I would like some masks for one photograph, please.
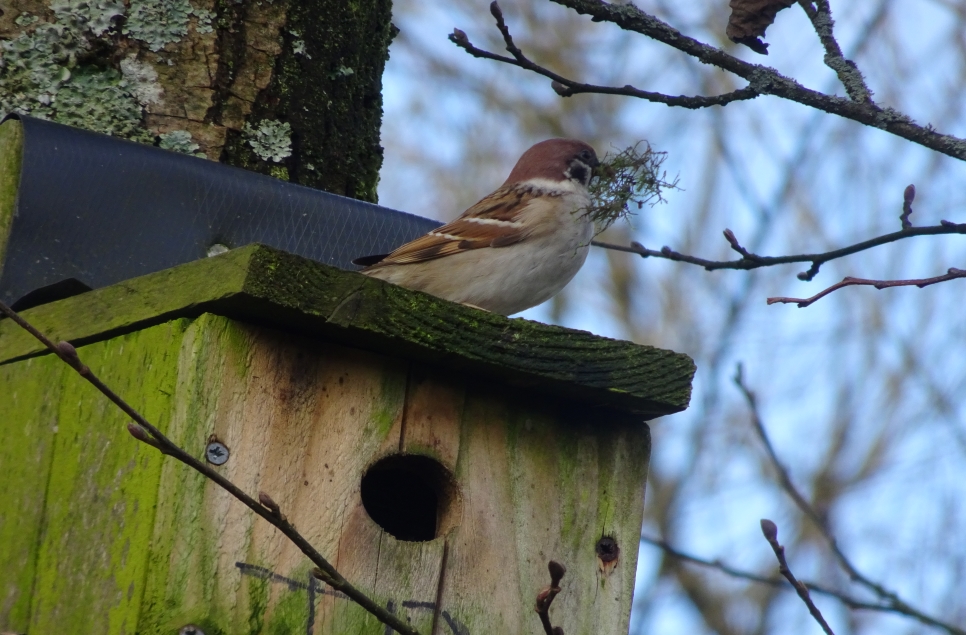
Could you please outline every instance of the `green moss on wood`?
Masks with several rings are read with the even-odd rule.
[[[248,617],[248,632],[252,635],[257,635],[262,632],[265,616],[265,611],[267,607],[269,599],[269,580],[265,578],[253,578],[247,581],[248,587],[249,614]]]
[[[265,249],[252,259],[253,274],[246,283],[246,290],[253,295],[325,320],[325,325],[343,327],[346,341],[378,346],[378,350],[458,368],[485,372],[505,381],[568,397],[654,415],[681,411],[688,405],[694,364],[686,355],[597,336],[586,332],[519,319],[509,319],[329,267],[279,251]]]
[[[307,596],[309,592],[307,588],[303,591],[285,593],[275,602],[268,615],[264,619],[264,626],[256,630],[252,628],[252,635],[263,633],[267,635],[285,635],[305,632],[309,620]],[[308,573],[313,566],[306,559],[301,566],[286,577],[307,585],[311,582],[321,587],[321,583],[316,581]],[[265,593],[261,607],[261,611],[265,611],[269,593]],[[316,598],[320,597],[321,593],[315,593]],[[254,611],[254,601],[251,606]]]
[[[30,619],[30,593],[36,573],[37,558],[53,450],[59,419],[58,405],[62,392],[66,367],[59,359],[48,356],[10,365],[0,366],[0,391],[2,398],[0,425],[0,462],[2,466],[4,495],[0,498],[0,581],[0,631],[21,633],[28,632]]]
[[[687,355],[602,337],[585,332],[487,313],[262,246],[253,245],[27,311],[25,315],[52,337],[84,343],[180,316],[194,316],[209,312],[457,370],[480,374],[493,380],[591,405],[602,405],[655,417],[687,408],[695,365]],[[41,352],[34,341],[4,321],[0,321],[0,362]]]
[[[53,412],[59,432],[46,432],[52,450],[18,472],[47,517],[33,513],[27,540],[12,541],[20,553],[24,545],[37,545],[36,585],[18,578],[18,584],[36,593],[32,615],[26,615],[21,600],[16,628],[28,632],[91,632],[169,634],[192,622],[210,635],[305,632],[307,592],[252,575],[241,576],[234,563],[243,560],[297,581],[308,581],[308,563],[280,566],[270,538],[252,539],[261,522],[193,471],[134,442],[124,431],[124,417],[58,360],[45,355],[0,365],[0,381],[14,388],[14,412],[27,416],[25,432],[43,434],[41,423]],[[571,570],[567,606],[582,607],[566,619],[574,633],[626,632],[649,446],[647,429],[636,416],[562,407],[557,399],[507,398],[502,384],[469,380],[460,421],[460,450],[454,469],[474,509],[449,536],[449,574],[443,606],[471,632],[489,631],[494,623],[529,623],[534,618],[525,601],[509,617],[493,614],[492,588],[477,581],[480,571],[466,569],[478,552],[469,521],[482,509],[502,511],[498,552],[508,557],[499,578],[521,587],[512,597],[523,598],[546,582],[545,560],[562,551]],[[351,480],[361,476],[362,465],[386,446],[383,427],[402,413],[408,364],[374,355],[280,335],[208,312],[197,319],[170,322],[81,348],[82,358],[189,452],[200,454],[209,433],[235,429],[236,420],[247,420],[246,438],[266,424],[281,433],[297,417],[304,434],[327,422],[304,414],[314,407],[288,403],[263,420],[261,409],[238,409],[240,397],[326,370],[329,383],[375,364],[388,379],[356,397],[387,413],[367,419],[361,428],[340,433],[354,440],[340,450]],[[431,613],[400,605],[403,600],[434,601],[422,576],[434,576],[440,541],[427,542],[421,558],[414,558],[410,544],[383,538],[376,549],[379,567],[352,571],[357,583],[384,605],[389,599],[425,633]],[[250,308],[249,318],[306,333],[325,339],[344,339],[367,324],[329,325],[301,309],[242,292],[237,296],[219,296],[219,302]],[[339,599],[333,610],[324,606],[316,614],[316,632],[382,633],[383,627],[357,606]],[[245,462],[239,447],[228,467],[249,475],[235,481],[247,490],[258,491],[268,473],[290,469],[292,487],[313,479],[298,462]],[[231,265],[249,272],[239,285],[259,279],[260,265],[278,277],[292,272],[284,254],[254,246]],[[616,536],[624,547],[621,564],[607,579],[598,576],[592,546],[602,532]],[[381,283],[324,267],[317,270],[345,283],[349,294],[370,286],[395,292]],[[468,314],[483,331],[498,323],[512,335],[515,322],[443,303],[442,309]],[[0,460],[8,448],[43,448],[40,437],[21,440],[0,420]],[[319,291],[310,275],[303,275],[293,284],[308,295],[328,297],[331,315],[347,296]],[[165,296],[144,286],[146,278],[123,285],[128,298]],[[194,265],[209,267],[219,258],[189,264],[166,282],[170,296],[181,290],[176,282]],[[330,518],[325,528],[304,522],[303,527],[328,537],[343,520]],[[268,377],[253,371],[276,353],[282,361]],[[96,613],[89,627],[76,627],[82,607]],[[377,544],[374,539],[341,546],[347,553]],[[479,496],[492,498],[498,507],[479,506]],[[0,348],[8,342],[0,320]],[[454,568],[462,561],[469,580]],[[0,541],[0,560],[10,555]],[[527,342],[525,332],[511,342]],[[198,295],[192,311],[204,304]],[[333,373],[334,363],[347,365]]]
[[[213,504],[208,481],[201,475],[175,461],[167,461],[163,466],[158,496],[160,502],[155,519],[139,634],[167,635],[190,623],[203,628],[204,632],[243,633],[252,616],[233,616],[220,589],[224,582],[216,576],[219,552],[210,546],[210,536],[217,534],[217,528],[209,525],[211,514],[207,512]],[[216,415],[219,378],[228,361],[248,360],[238,326],[214,315],[206,315],[192,322],[185,332],[177,359],[168,361],[175,369],[177,384],[173,392],[179,396],[172,424],[167,433],[171,439],[189,452],[202,453]]]
[[[34,579],[32,585],[30,622],[23,632],[128,633],[136,632],[151,535],[162,458],[156,451],[133,440],[125,428],[128,418],[76,373],[44,367],[55,359],[49,357],[5,366],[4,389],[24,394],[39,390],[58,396],[55,413],[45,406],[48,395],[33,396],[35,410],[51,417],[35,431],[40,435],[46,426],[55,430],[48,470],[39,470],[44,476],[42,483],[20,483],[16,494],[44,502],[44,520],[37,541]],[[163,429],[168,421],[174,389],[174,368],[170,362],[180,344],[182,323],[174,322],[80,349],[84,362],[121,394],[137,396],[132,404]],[[19,417],[3,427],[9,431],[32,423],[31,417]],[[19,546],[3,541],[0,551]],[[28,447],[21,447],[27,457],[37,452]],[[24,465],[21,457],[13,465]]]
[[[600,412],[569,412],[562,416],[543,404],[520,400],[494,420],[506,419],[509,478],[505,481],[509,486],[514,528],[519,537],[541,536],[539,540],[522,539],[516,543],[517,578],[537,588],[544,583],[546,561],[554,554],[568,554],[566,582],[569,607],[581,607],[565,620],[567,633],[627,633],[631,597],[635,579],[638,543],[643,516],[643,493],[650,453],[649,429],[631,417],[609,415],[606,429],[599,428]],[[593,547],[602,536],[614,537],[621,548],[619,564],[610,574],[601,574]],[[480,607],[480,614],[486,620],[486,608]],[[500,425],[487,419],[487,427]],[[476,626],[484,629],[484,620]]]
[[[19,121],[9,120],[0,125],[0,273],[2,273],[7,241],[14,213],[19,185],[22,160],[23,140],[22,126]]]
[[[387,437],[393,425],[400,415],[400,405],[404,403],[407,383],[405,374],[387,374],[383,375],[377,404],[373,411],[372,423],[375,427],[374,433],[376,438],[383,439]]]
[[[76,345],[81,345],[180,317],[194,317],[204,312],[206,306],[225,301],[230,305],[244,284],[252,251],[243,249],[221,256],[193,262],[191,273],[173,268],[75,297],[79,302],[66,304],[59,302],[23,312],[24,316],[54,341],[68,339]],[[43,352],[32,337],[7,320],[0,320],[0,363],[23,356]]]

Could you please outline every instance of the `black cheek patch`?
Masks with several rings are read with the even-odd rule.
[[[583,162],[574,161],[571,165],[569,170],[570,178],[586,186],[589,181],[590,170]]]

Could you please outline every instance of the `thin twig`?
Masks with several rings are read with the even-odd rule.
[[[748,252],[739,244],[730,230],[725,230],[725,235],[734,250],[743,255],[740,259],[727,261],[715,261],[680,253],[666,246],[658,250],[649,249],[637,242],[633,242],[628,246],[593,240],[592,245],[607,249],[637,254],[645,258],[652,257],[687,263],[703,267],[709,271],[726,269],[743,270],[750,270],[764,267],[797,263],[811,263],[809,270],[799,273],[797,277],[804,281],[812,280],[824,263],[879,246],[915,236],[960,234],[966,236],[966,223],[960,224],[942,220],[939,226],[911,227],[877,237],[843,248],[822,253],[781,256],[762,256]]]
[[[828,0],[814,0],[815,6],[811,6],[813,0],[799,0],[799,4],[810,20],[826,52],[824,59],[825,64],[835,72],[850,98],[854,101],[872,104],[871,92],[863,76],[853,61],[846,59],[833,33],[834,22],[831,16],[831,10]]]
[[[966,278],[966,270],[950,268],[946,274],[930,278],[898,280],[873,280],[850,277],[846,277],[841,281],[808,298],[776,297],[767,298],[767,304],[784,303],[794,303],[800,308],[807,307],[823,297],[839,289],[850,286],[871,286],[879,290],[887,288],[906,286],[915,286],[920,288],[947,281],[960,278]]]
[[[451,41],[474,57],[493,60],[522,68],[546,77],[552,80],[551,86],[555,92],[564,97],[582,93],[606,94],[628,96],[668,105],[693,109],[725,105],[734,101],[753,99],[761,94],[750,86],[716,96],[672,96],[638,89],[630,85],[619,87],[602,86],[578,82],[562,76],[535,63],[525,56],[520,48],[516,46],[509,31],[498,3],[494,1],[490,6],[491,11],[497,22],[497,26],[503,36],[507,49],[514,57],[509,57],[484,50],[473,45],[464,31],[456,29],[448,36]]]
[[[953,635],[966,635],[966,631],[932,617],[913,607],[892,591],[860,573],[840,548],[827,525],[793,483],[787,470],[779,458],[771,443],[759,411],[756,395],[744,384],[742,366],[738,364],[733,380],[743,395],[750,409],[753,426],[766,451],[771,464],[778,474],[780,486],[790,497],[799,509],[819,530],[842,569],[846,571],[850,579],[870,590],[895,612],[914,618],[922,623],[942,629]]]
[[[566,568],[561,564],[554,561],[549,561],[548,568],[551,579],[550,585],[538,592],[535,603],[535,610],[539,616],[546,635],[564,635],[564,630],[560,627],[553,627],[549,617],[549,608],[557,594],[561,592],[560,583],[566,572]]]
[[[795,589],[799,596],[806,605],[810,613],[819,624],[827,635],[834,635],[834,633],[811,598],[808,590],[805,585],[794,576],[787,563],[784,552],[784,547],[777,541],[777,526],[772,520],[762,519],[760,523],[763,534],[773,550],[779,562],[779,571]]]
[[[189,454],[172,441],[99,379],[80,359],[75,348],[70,343],[62,341],[55,344],[5,304],[0,301],[0,311],[26,330],[76,371],[137,423],[128,423],[128,429],[132,436],[185,464],[199,472],[222,488],[282,532],[317,568],[313,570],[313,574],[334,589],[343,593],[383,623],[394,629],[402,635],[420,635],[416,630],[375,602],[345,579],[296,529],[285,517],[270,496],[261,491],[258,502],[245,493],[233,483],[208,465]]]
[[[613,23],[625,30],[638,33],[672,47],[706,64],[712,65],[745,79],[750,85],[745,89],[760,94],[773,95],[832,114],[883,130],[912,142],[961,160],[966,160],[966,139],[940,133],[931,127],[918,125],[910,117],[891,108],[883,108],[870,101],[858,101],[848,98],[825,94],[805,87],[773,68],[743,61],[718,48],[686,36],[666,23],[629,3],[605,2],[601,0],[551,0],[556,3],[592,17],[593,21]],[[702,108],[704,104],[692,105],[680,98],[642,91],[643,95],[631,95],[670,105]],[[520,66],[567,85],[551,71],[535,65],[531,68],[510,58],[489,54],[478,56]],[[450,38],[457,43],[458,31]],[[742,94],[742,98],[751,98],[751,94]]]

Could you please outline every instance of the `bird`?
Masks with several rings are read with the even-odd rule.
[[[368,256],[354,260],[355,264],[366,265],[361,274],[501,315],[507,316],[543,303],[561,290],[576,274],[585,262],[594,230],[594,223],[587,212],[591,202],[588,187],[595,168],[601,163],[590,144],[574,139],[554,138],[537,143],[524,152],[502,185],[451,222],[397,248],[388,255]]]

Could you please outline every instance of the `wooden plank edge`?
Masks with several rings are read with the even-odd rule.
[[[78,347],[183,317],[194,318],[206,312],[222,314],[217,309],[222,303],[239,294],[249,273],[250,260],[260,247],[252,245],[237,249],[216,257],[199,260],[23,311],[21,315],[54,341],[66,340]],[[0,365],[47,353],[39,342],[7,319],[0,318]]]
[[[261,245],[250,245],[214,258],[197,261],[26,311],[24,316],[53,337],[81,345],[180,317],[194,317],[206,312],[483,376],[549,395],[652,417],[683,411],[689,403],[694,364],[686,355],[521,319],[508,319],[351,273]],[[13,331],[7,320],[0,321],[0,364],[43,353],[38,345]]]

